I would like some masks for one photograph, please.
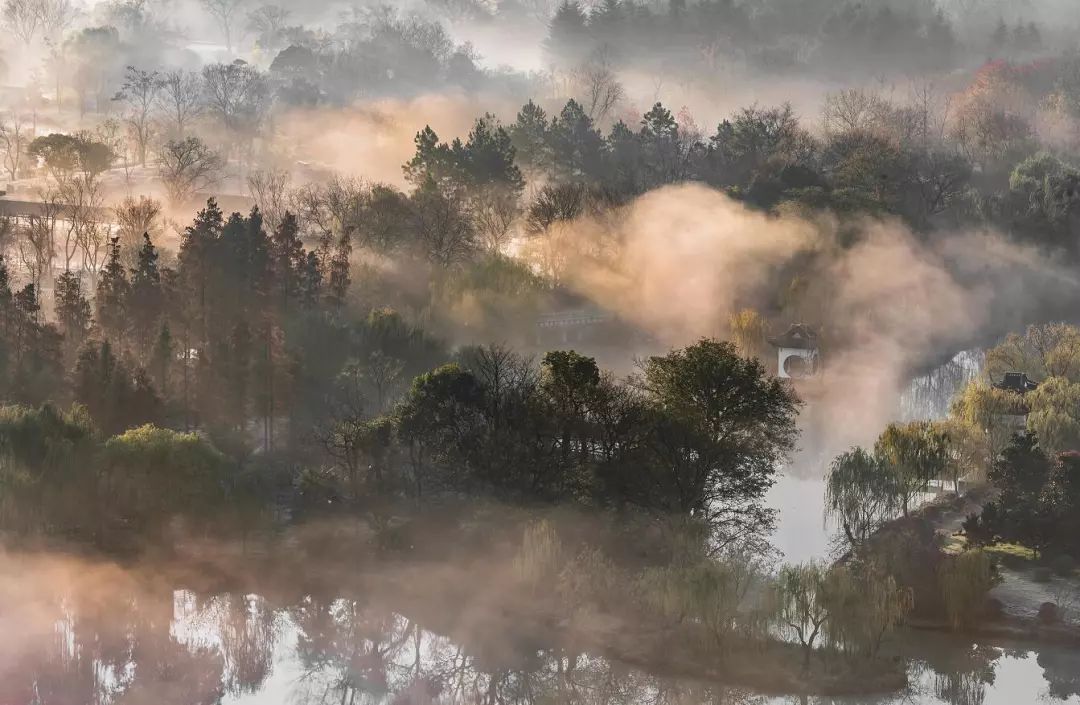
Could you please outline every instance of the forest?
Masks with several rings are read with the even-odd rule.
[[[0,74],[0,628],[18,636],[0,648],[0,703],[218,703],[290,692],[295,703],[788,702],[769,698],[906,697],[916,702],[978,705],[994,688],[994,663],[1021,658],[1008,644],[1030,644],[1044,679],[1021,687],[1063,700],[1080,695],[1074,668],[1080,637],[1080,63],[1067,4],[1031,1],[657,0],[261,4],[253,0],[4,0]],[[815,525],[813,549],[792,551],[790,515]]]

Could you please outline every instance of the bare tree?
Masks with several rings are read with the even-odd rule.
[[[231,52],[233,47],[233,27],[236,16],[247,0],[201,0],[203,6],[214,18],[222,29],[227,49]]]
[[[528,209],[525,226],[530,235],[542,234],[556,222],[572,220],[580,216],[586,209],[588,196],[586,188],[579,184],[563,184],[552,186],[544,186]]]
[[[104,196],[100,180],[90,173],[80,172],[73,174],[59,182],[57,193],[59,205],[63,207],[67,227],[64,246],[64,265],[66,271],[70,271],[72,262],[76,254],[81,254],[81,265],[87,272],[97,273],[108,232],[108,227],[105,222]]]
[[[114,99],[125,103],[124,118],[130,134],[136,145],[140,166],[145,167],[148,147],[151,139],[153,110],[158,92],[161,88],[161,80],[157,71],[146,71],[127,66],[124,82]]]
[[[623,87],[610,67],[610,62],[606,52],[598,52],[591,60],[585,63],[575,71],[576,82],[582,95],[584,106],[590,118],[595,122],[601,122],[623,98],[625,94]]]
[[[260,210],[267,225],[271,229],[276,229],[288,208],[288,188],[290,181],[290,176],[287,170],[270,169],[266,170],[259,169],[252,172],[247,178],[247,183],[250,195]]]
[[[158,173],[173,204],[183,203],[197,191],[211,186],[219,181],[225,165],[221,157],[197,137],[189,137],[181,140],[170,140],[161,147],[158,153]]]
[[[227,64],[219,63],[205,66],[202,73],[208,108],[220,118],[224,127],[235,135],[253,135],[261,123],[270,104],[270,89],[265,76],[254,67],[240,59]]]
[[[412,211],[411,224],[417,240],[429,261],[443,267],[447,267],[467,259],[476,249],[476,237],[471,222],[458,199],[448,197],[435,188],[422,188],[415,193],[412,199]]]
[[[828,134],[837,134],[856,131],[870,131],[878,125],[884,112],[889,108],[887,102],[875,94],[862,89],[847,89],[826,95],[822,115],[824,131]]]
[[[117,234],[123,249],[130,252],[140,246],[143,234],[149,234],[153,240],[162,232],[162,206],[160,202],[146,196],[139,196],[138,199],[128,196],[113,208],[113,214],[117,227]]]
[[[204,108],[202,79],[198,73],[180,70],[165,72],[160,79],[160,89],[156,96],[159,109],[168,123],[168,129],[173,138],[183,138],[187,125],[201,114]]]
[[[507,189],[488,189],[470,199],[470,208],[473,220],[473,225],[482,246],[490,252],[495,253],[501,252],[509,244],[512,234],[511,229],[520,211],[518,203],[517,195]]]
[[[3,15],[5,24],[12,33],[26,44],[31,44],[40,27],[41,21],[41,14],[38,8],[41,0],[5,0],[3,7]]]
[[[15,218],[10,216],[0,216],[0,257],[4,257],[8,251],[16,241],[17,228]]]
[[[258,46],[272,56],[282,46],[283,33],[290,14],[288,10],[276,5],[264,5],[248,13],[247,20],[248,29],[255,34]]]
[[[71,0],[39,0],[41,11],[41,27],[45,37],[54,42],[58,42],[66,31],[73,23],[78,13],[78,9]]]
[[[19,259],[29,274],[33,284],[39,288],[46,273],[50,271],[55,254],[55,225],[60,207],[58,195],[53,189],[44,189],[39,192],[40,211],[18,227],[16,233],[16,246]]]
[[[32,136],[28,134],[20,116],[16,113],[12,113],[11,119],[0,123],[0,149],[3,149],[3,166],[12,181],[16,180],[28,145]]]
[[[359,215],[366,205],[371,188],[361,180],[336,176],[325,184],[306,184],[292,190],[288,195],[288,208],[297,214],[301,221],[314,227],[319,245],[317,251],[324,262],[333,246],[335,238],[344,230],[355,231],[358,225]]]

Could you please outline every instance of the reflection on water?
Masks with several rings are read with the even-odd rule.
[[[697,703],[861,705],[911,702],[956,705],[1023,705],[1040,702],[1080,703],[1080,649],[1015,650],[979,645],[937,635],[911,634],[901,648],[912,655],[910,693],[872,698],[767,698],[713,684],[667,678],[582,653],[572,653],[513,634],[460,630],[451,635],[437,633],[421,616],[398,613],[373,593],[347,589],[328,596],[303,593],[267,596],[234,591],[198,592],[175,588],[171,580],[139,572],[63,559],[14,563],[0,556],[0,704],[175,704],[185,703],[314,704],[539,703],[679,705]]]
[[[772,537],[772,543],[787,562],[802,562],[813,559],[822,559],[828,555],[834,528],[826,525],[824,517],[824,479],[820,476],[799,477],[794,474],[787,474],[780,477],[775,485],[770,489],[766,502],[769,507],[778,510],[776,530]]]

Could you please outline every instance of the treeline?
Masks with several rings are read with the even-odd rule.
[[[870,91],[846,90],[827,96],[822,111],[823,132],[816,133],[787,106],[743,109],[705,134],[687,113],[674,114],[658,102],[636,122],[624,121],[604,96],[619,89],[613,75],[600,76],[586,101],[571,100],[554,115],[530,100],[511,123],[503,127],[490,114],[480,118],[467,138],[443,143],[429,127],[417,134],[415,156],[405,167],[407,178],[418,187],[434,187],[485,209],[489,215],[477,222],[500,225],[507,233],[521,209],[520,227],[526,234],[543,235],[552,223],[612,208],[655,188],[689,181],[704,183],[762,210],[789,207],[849,214],[897,215],[921,233],[946,228],[988,226],[1049,249],[1076,253],[1075,194],[1080,172],[1072,165],[1073,149],[1054,134],[1037,131],[1036,123],[1077,124],[1074,59],[1024,67],[1001,62],[985,65],[963,93],[947,98],[926,85],[903,101]],[[525,181],[546,184],[530,202],[515,206]],[[606,133],[598,127],[608,113],[616,118]]]
[[[37,429],[28,436],[48,447],[50,430],[77,427],[77,434],[91,444],[142,427],[156,443],[189,443],[188,436],[156,435],[155,427],[199,432],[199,439],[222,452],[235,472],[266,467],[263,500],[270,505],[283,496],[298,506],[372,506],[448,496],[487,496],[514,503],[573,503],[664,516],[694,517],[711,528],[714,542],[760,545],[772,524],[772,513],[761,505],[778,466],[793,448],[798,401],[791,389],[769,375],[760,361],[740,356],[733,345],[709,340],[646,360],[638,375],[626,381],[601,371],[594,359],[567,351],[547,353],[540,365],[500,347],[466,347],[455,353],[390,310],[365,308],[351,300],[350,234],[304,246],[297,218],[287,211],[267,230],[262,212],[225,217],[212,200],[185,231],[175,260],[166,266],[148,233],[128,265],[119,238],[113,238],[97,279],[92,302],[77,271],[64,271],[56,280],[52,317],[41,313],[39,290],[32,282],[13,292],[6,268],[0,262],[1,398],[25,406],[11,408],[21,427]],[[69,486],[45,468],[47,450],[24,452],[3,464],[6,472],[21,478],[13,487],[45,493]],[[75,403],[70,422],[42,405],[37,418],[25,409],[49,403],[62,408]],[[225,493],[230,485],[216,474],[201,479]],[[18,504],[40,505],[17,492]]]
[[[987,352],[985,371],[959,390],[947,419],[889,424],[871,449],[853,448],[834,459],[826,478],[826,512],[842,532],[842,551],[858,560],[865,556],[884,557],[897,582],[913,590],[915,613],[923,617],[946,618],[957,629],[996,615],[985,596],[997,580],[995,562],[984,548],[1003,543],[1020,545],[1067,577],[1073,571],[1078,553],[1077,532],[1080,520],[1080,487],[1077,461],[1080,433],[1080,329],[1066,324],[1032,326],[1022,335],[1013,335]],[[963,522],[963,550],[947,552],[934,524],[940,510],[933,508],[913,512],[935,488],[934,483],[960,493],[988,485],[996,493]],[[1007,385],[1005,374],[1023,375],[1024,385]]]
[[[754,69],[789,73],[802,71],[847,76],[939,71],[955,67],[971,56],[998,56],[1041,49],[1041,33],[1032,23],[1019,25],[1018,45],[992,43],[989,31],[979,46],[965,46],[945,13],[931,3],[916,5],[893,3],[764,2],[754,5],[727,0],[690,1],[672,0],[660,9],[631,1],[607,0],[589,9],[575,0],[561,2],[550,21],[545,47],[552,61],[572,64],[604,50],[619,65],[657,68],[674,64],[699,71],[716,70],[725,62],[740,61]]]

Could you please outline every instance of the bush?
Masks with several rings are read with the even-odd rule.
[[[1051,602],[1045,602],[1040,605],[1037,615],[1037,618],[1040,623],[1046,625],[1055,624],[1061,621],[1061,616],[1059,606]]]
[[[1050,568],[1045,566],[1038,566],[1033,570],[1032,579],[1038,583],[1047,583],[1051,581],[1052,577],[1052,573]]]
[[[1062,577],[1070,577],[1076,569],[1076,560],[1068,555],[1063,554],[1056,557],[1051,563],[1052,570],[1058,575]]]
[[[946,614],[952,629],[961,629],[973,626],[980,616],[988,593],[998,580],[990,557],[983,550],[972,550],[948,559],[941,564],[939,571],[939,577]]]

